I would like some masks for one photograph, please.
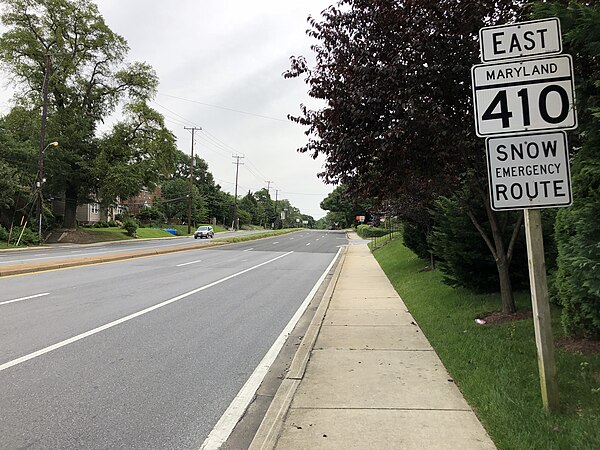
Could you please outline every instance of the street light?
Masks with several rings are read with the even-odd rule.
[[[46,180],[44,176],[44,158],[45,152],[48,148],[53,147],[58,147],[59,143],[55,141],[48,144],[40,153],[38,163],[38,180],[36,185],[39,190],[38,195],[38,235],[40,243],[42,242],[42,218],[43,214],[42,201],[43,201],[42,188],[43,184]]]

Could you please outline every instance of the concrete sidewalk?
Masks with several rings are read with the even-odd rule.
[[[355,245],[349,245],[287,375],[283,381],[251,445],[250,449],[453,449],[495,449],[494,445],[380,267],[365,243],[356,241],[357,235],[351,234]]]

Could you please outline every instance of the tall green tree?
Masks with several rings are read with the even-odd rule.
[[[164,182],[161,186],[161,198],[158,204],[158,208],[164,213],[168,220],[174,220],[183,223],[187,223],[188,214],[189,184],[188,180],[181,178],[175,178]],[[192,204],[192,220],[193,224],[204,223],[207,218],[207,211],[205,199],[201,194],[197,187],[193,185],[192,190],[193,201]]]
[[[346,185],[340,185],[333,190],[320,204],[321,209],[329,211],[327,215],[328,219],[331,223],[343,228],[349,227],[355,224],[357,215],[366,215],[369,210],[373,207],[372,203],[368,200],[357,197],[350,193]]]
[[[88,0],[2,0],[3,10],[1,20],[6,30],[0,37],[0,59],[6,71],[11,74],[18,88],[19,103],[35,111],[43,104],[42,87],[46,77],[48,82],[48,136],[60,142],[60,151],[55,165],[48,170],[49,188],[65,196],[64,227],[75,227],[76,205],[90,199],[98,183],[95,162],[102,150],[97,135],[97,125],[112,113],[120,102],[144,102],[152,96],[156,89],[158,81],[151,67],[142,63],[125,64],[128,47],[124,38],[114,32],[106,25],[95,4]]]
[[[32,148],[22,143],[18,143],[14,138],[10,130],[6,126],[6,122],[4,119],[0,121],[0,210],[6,210],[14,208],[17,204],[19,198],[23,198],[28,196],[32,192],[31,187],[34,181],[35,170],[30,163],[32,159]]]
[[[115,125],[112,131],[100,140],[100,151],[94,164],[95,173],[98,184],[98,195],[101,205],[107,206],[115,203],[119,199],[125,199],[138,194],[143,186],[152,191],[162,178],[173,172],[178,154],[175,136],[165,127],[163,117],[144,102],[130,103],[125,109],[127,119]]]
[[[600,339],[600,223],[598,219],[600,215],[600,5],[596,2],[571,2],[567,5],[557,2],[545,3],[540,2],[535,5],[536,16],[541,17],[556,16],[560,17],[563,36],[564,51],[573,55],[576,86],[579,127],[570,137],[573,147],[580,149],[573,157],[571,169],[573,196],[573,205],[568,208],[562,208],[557,212],[555,237],[558,249],[557,268],[555,287],[559,302],[563,305],[563,326],[569,335]]]

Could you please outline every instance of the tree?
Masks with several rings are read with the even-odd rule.
[[[31,191],[31,187],[34,181],[35,169],[30,164],[33,154],[33,149],[25,144],[16,141],[6,123],[6,117],[0,123],[0,209],[7,209],[15,207],[19,197],[26,197]]]
[[[118,198],[125,199],[138,194],[143,187],[153,190],[160,179],[174,170],[177,156],[177,150],[174,135],[165,127],[163,117],[151,108],[144,101],[128,104],[125,109],[127,116],[126,120],[115,125],[112,131],[100,141],[100,151],[93,167],[98,185],[98,198],[103,206],[107,206],[115,202]]]
[[[259,224],[261,219],[258,208],[258,202],[254,195],[250,190],[244,197],[238,201],[238,207],[246,213],[243,218],[240,215],[240,220],[243,224],[247,225],[252,224]]]
[[[327,101],[321,110],[311,110],[301,105],[301,115],[290,119],[307,127],[308,143],[298,151],[326,157],[325,170],[319,175],[328,183],[345,183],[350,193],[362,198],[370,198],[378,206],[393,206],[399,198],[407,215],[424,216],[437,195],[448,195],[465,185],[471,193],[469,200],[476,199],[484,204],[490,229],[486,229],[468,208],[464,209],[486,243],[498,270],[503,312],[513,312],[515,307],[509,273],[514,244],[521,229],[521,219],[514,223],[509,242],[502,237],[500,215],[491,209],[487,196],[483,144],[474,135],[470,81],[470,67],[479,61],[478,31],[481,27],[518,19],[523,12],[522,4],[511,0],[468,2],[421,0],[397,1],[342,0],[324,11],[322,20],[308,18],[311,28],[307,33],[319,42],[313,46],[317,64],[311,68],[303,57],[292,57],[290,70],[283,75],[288,78],[303,76],[309,87],[309,96]]]
[[[49,188],[65,197],[64,227],[75,227],[75,212],[78,203],[87,202],[98,186],[95,163],[101,149],[96,134],[98,124],[115,109],[120,101],[144,102],[155,92],[158,81],[151,68],[143,63],[123,64],[128,48],[125,39],[110,30],[99,13],[96,5],[88,0],[2,0],[4,8],[1,20],[7,30],[0,38],[0,60],[21,89],[19,102],[32,110],[37,110],[44,101],[41,94],[45,77],[48,81],[48,134],[61,145],[55,166],[49,168]]]
[[[182,223],[187,222],[188,210],[189,186],[189,181],[182,178],[175,178],[162,183],[161,190],[162,198],[158,206],[168,219],[176,220]],[[192,208],[192,223],[201,223],[206,221],[206,214],[207,212],[204,198],[200,193],[197,187],[193,185],[192,190],[193,199]]]
[[[598,151],[600,144],[600,69],[598,62],[600,55],[600,26],[600,4],[573,2],[567,6],[559,3],[538,3],[535,7],[537,17],[559,16],[561,23],[565,51],[574,56],[574,68],[577,85],[577,100],[579,127],[572,137],[573,147],[581,147],[573,158],[571,168],[573,195],[573,205],[568,208],[561,208],[557,213],[555,230],[558,252],[555,288],[559,301],[563,307],[563,326],[568,335],[600,339],[600,240],[600,156]]]
[[[373,205],[368,200],[358,199],[349,192],[347,185],[340,185],[333,190],[320,204],[321,209],[331,212],[331,216],[328,212],[328,220],[332,221],[342,228],[346,228],[355,224],[357,215],[366,215]]]

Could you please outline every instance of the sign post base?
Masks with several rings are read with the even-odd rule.
[[[538,356],[538,362],[542,399],[544,407],[548,412],[556,412],[559,408],[559,401],[557,375],[554,353],[554,343],[551,322],[551,317],[549,304],[541,219],[541,213],[539,209],[525,209],[524,213],[531,295],[536,344]]]

